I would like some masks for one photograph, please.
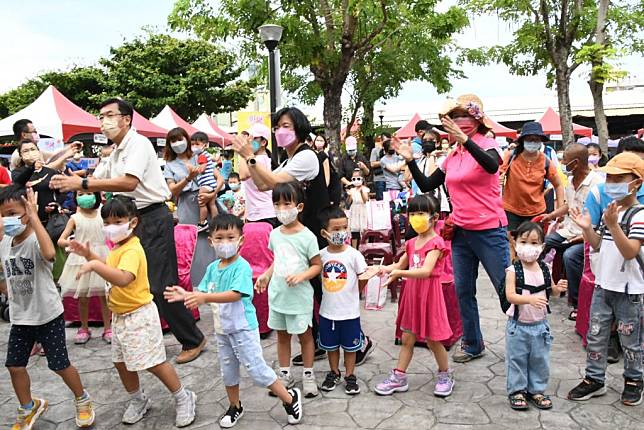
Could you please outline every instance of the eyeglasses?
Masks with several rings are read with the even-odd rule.
[[[97,118],[101,123],[104,119],[108,118],[109,119],[113,118],[117,116],[124,116],[124,114],[116,114],[110,113],[108,114],[101,114],[97,116]]]

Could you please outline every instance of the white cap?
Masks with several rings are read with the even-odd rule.
[[[262,123],[254,123],[248,132],[253,138],[258,137],[262,137],[267,140],[270,140],[271,134],[269,127]]]
[[[345,141],[345,146],[346,150],[353,150],[357,149],[357,139],[353,136],[348,136]]]

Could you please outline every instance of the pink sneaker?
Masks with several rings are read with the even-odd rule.
[[[77,332],[74,342],[76,344],[83,344],[87,343],[90,339],[91,337],[91,333],[89,329],[80,328]]]
[[[452,393],[454,385],[453,371],[451,369],[445,372],[439,372],[437,376],[437,381],[435,386],[434,395],[438,397],[448,397]]]
[[[108,344],[111,344],[112,342],[112,330],[110,329],[105,329],[102,335],[102,339]]]
[[[392,369],[387,379],[380,383],[376,385],[375,392],[380,395],[390,395],[396,392],[405,392],[409,390],[406,374]]]

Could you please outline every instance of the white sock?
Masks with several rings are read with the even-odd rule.
[[[309,378],[313,376],[313,368],[303,368],[303,376]]]
[[[280,372],[285,375],[289,375],[290,373],[290,367],[280,367]]]
[[[144,393],[142,388],[139,387],[136,391],[128,393],[130,397],[131,400],[143,401],[145,397]]]
[[[172,393],[175,399],[176,403],[181,403],[187,400],[188,399],[188,395],[185,389],[182,384],[179,390],[175,391],[177,392]]]

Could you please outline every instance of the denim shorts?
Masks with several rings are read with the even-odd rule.
[[[318,342],[320,348],[326,351],[337,351],[340,347],[346,352],[355,352],[361,349],[364,341],[361,329],[359,317],[354,319],[346,320],[330,320],[320,315]]]
[[[248,374],[258,386],[267,387],[273,384],[277,379],[275,372],[265,362],[259,336],[259,332],[256,328],[255,330],[243,330],[235,333],[227,334],[215,334],[218,348],[218,354],[222,378],[225,386],[228,387],[239,385],[240,381],[240,367],[243,365]]]

